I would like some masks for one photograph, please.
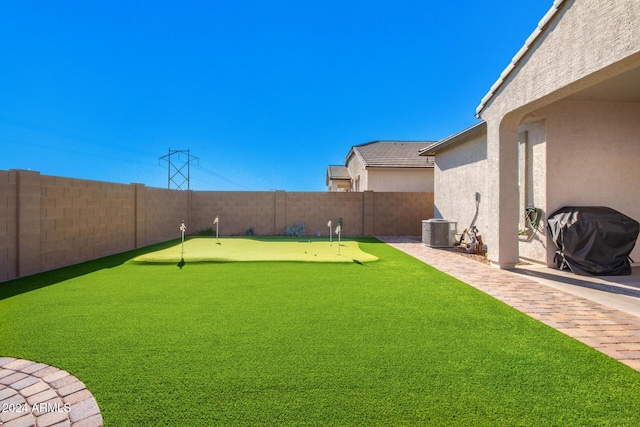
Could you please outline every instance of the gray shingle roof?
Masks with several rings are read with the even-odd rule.
[[[419,152],[434,143],[433,141],[373,141],[368,143],[354,146],[347,156],[346,164],[353,155],[358,157],[365,167],[387,167],[410,168],[429,168],[434,166],[432,158],[419,155]]]
[[[333,165],[329,165],[327,171],[327,175],[328,179],[344,179],[349,180],[350,178],[349,172],[346,166],[338,165],[339,166]]]

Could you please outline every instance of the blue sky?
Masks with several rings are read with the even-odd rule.
[[[123,183],[140,182],[153,187],[167,187],[167,164],[159,159],[170,150],[188,150],[200,160],[191,164],[191,188],[197,190],[250,190],[325,191],[326,165],[342,164],[351,146],[379,139],[410,140],[439,140],[477,123],[474,113],[478,104],[550,7],[553,0],[509,1],[342,0],[204,1],[110,1],[106,2],[5,0],[0,17],[0,146],[0,170],[29,169],[52,175]]]

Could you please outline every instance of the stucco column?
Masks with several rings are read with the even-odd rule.
[[[483,241],[487,246],[489,259],[493,266],[506,269],[514,268],[519,259],[518,246],[518,221],[519,203],[518,180],[518,121],[503,119],[487,119],[487,193],[484,199],[487,203],[488,217],[488,230],[482,230]]]

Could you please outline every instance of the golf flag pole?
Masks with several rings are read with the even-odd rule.
[[[339,249],[338,253],[340,256],[341,236],[341,232],[343,225],[343,221],[341,216],[338,222],[338,247]]]
[[[330,246],[332,246],[332,222],[333,221],[329,220],[327,225],[328,225],[329,230],[330,242]]]
[[[216,226],[216,240],[218,240],[218,230],[219,218],[220,217],[216,216],[213,222]]]
[[[184,225],[184,220],[182,220],[182,225],[181,223],[180,229],[182,237],[182,246],[181,253],[183,257],[184,251],[184,239],[186,228],[185,223]]]

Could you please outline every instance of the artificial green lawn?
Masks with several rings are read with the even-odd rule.
[[[145,265],[130,260],[154,247],[0,284],[0,354],[50,363],[76,375],[93,391],[108,426],[209,425],[492,425],[568,426],[585,425],[636,426],[640,417],[640,373],[520,313],[498,301],[372,238],[360,242],[361,249],[380,258],[367,264],[344,263],[258,262]]]

